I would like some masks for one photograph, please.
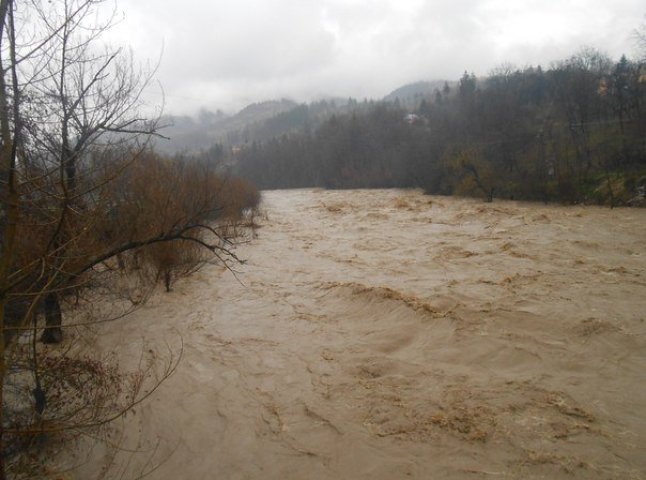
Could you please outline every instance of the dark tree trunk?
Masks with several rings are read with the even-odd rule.
[[[60,343],[63,337],[62,330],[62,314],[58,298],[55,293],[49,293],[44,300],[44,305],[46,325],[40,340],[45,343]]]

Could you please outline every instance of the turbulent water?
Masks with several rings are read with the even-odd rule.
[[[159,466],[149,478],[236,479],[560,478],[646,478],[646,210],[550,206],[501,201],[488,204],[472,200],[425,196],[415,191],[385,190],[332,191],[300,190],[264,192],[265,217],[256,237],[236,250],[246,263],[236,268],[238,276],[211,265],[155,299],[100,340],[110,349],[127,349],[135,345],[175,345],[183,339],[184,355],[176,373],[125,422],[126,436],[149,454],[117,455],[116,470],[137,473],[148,461]]]

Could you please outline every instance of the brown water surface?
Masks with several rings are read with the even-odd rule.
[[[296,190],[264,192],[265,216],[256,238],[236,250],[248,262],[236,268],[239,280],[218,266],[208,266],[118,325],[102,341],[105,348],[129,350],[133,344],[158,346],[184,339],[184,357],[176,373],[126,423],[126,439],[162,463],[149,479],[279,479],[524,478],[646,479],[646,210],[551,206],[502,201],[486,204],[476,200],[425,196],[415,191],[385,190],[334,191]],[[137,472],[149,456],[121,454],[116,458],[120,471]]]

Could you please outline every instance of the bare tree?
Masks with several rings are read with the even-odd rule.
[[[66,410],[65,393],[52,394],[75,383],[53,374],[56,369],[73,376],[96,370],[93,362],[71,357],[64,370],[36,348],[37,313],[44,309],[46,325],[42,339],[47,342],[62,341],[62,316],[61,299],[85,288],[112,271],[111,260],[151,245],[177,240],[201,247],[226,263],[231,259],[237,260],[230,248],[229,221],[237,221],[233,212],[244,209],[243,200],[228,206],[225,197],[231,196],[223,181],[214,171],[171,164],[147,151],[147,140],[158,134],[158,122],[142,115],[142,93],[149,84],[153,74],[136,68],[127,52],[102,46],[101,37],[112,22],[97,22],[100,0],[64,0],[59,2],[0,0],[0,358],[0,480],[7,477],[7,459],[42,432],[76,431],[83,427],[102,425],[145,398],[175,368],[172,360],[147,389],[135,381],[121,400],[104,409],[107,397],[95,396]],[[33,383],[16,380],[15,371],[31,371]],[[24,333],[30,335],[29,343],[15,341]],[[108,384],[96,386],[98,390],[111,388]]]

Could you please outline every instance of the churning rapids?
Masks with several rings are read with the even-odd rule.
[[[246,263],[237,267],[237,277],[215,264],[178,283],[173,292],[156,294],[150,303],[117,324],[110,324],[98,340],[103,349],[123,352],[176,346],[181,337],[184,355],[176,372],[148,400],[122,421],[124,446],[144,453],[118,452],[114,465],[119,473],[135,474],[157,464],[149,479],[274,479],[527,478],[646,479],[646,210],[555,206],[499,201],[487,205],[477,200],[425,196],[414,190],[297,190],[263,192],[265,217],[256,237],[235,250]],[[83,476],[102,465],[94,460],[83,467]]]

